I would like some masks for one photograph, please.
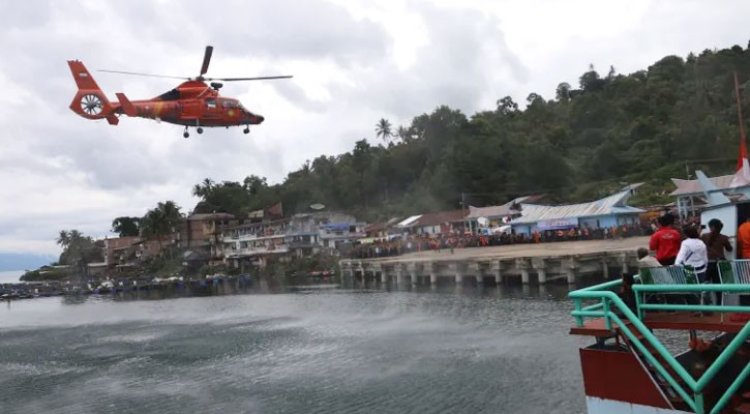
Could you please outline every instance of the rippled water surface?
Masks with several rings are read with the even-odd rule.
[[[493,289],[431,292],[317,289],[271,294],[255,294],[160,300],[117,301],[90,297],[80,302],[57,297],[0,304],[0,413],[449,413],[581,413],[585,409],[576,349],[587,341],[568,335],[570,303],[559,299],[567,290],[540,291]]]

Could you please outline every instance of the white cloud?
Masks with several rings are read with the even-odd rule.
[[[229,1],[208,9],[203,2],[174,0],[113,2],[85,0],[74,2],[35,1],[0,5],[0,48],[6,57],[0,61],[0,129],[0,251],[55,253],[54,237],[59,229],[76,228],[94,235],[106,235],[112,217],[141,214],[158,201],[173,199],[187,210],[197,201],[189,194],[193,184],[208,176],[216,180],[240,180],[248,174],[264,175],[275,183],[309,158],[348,151],[356,139],[372,138],[375,121],[385,116],[398,125],[443,103],[470,112],[492,107],[497,99],[509,94],[522,103],[531,91],[551,98],[559,81],[574,83],[591,62],[603,73],[613,64],[621,73],[642,69],[665,55],[747,43],[743,19],[750,11],[750,3],[729,0],[718,7],[697,1],[659,1],[637,0],[613,2],[536,0],[526,2],[469,0],[417,1],[325,0],[261,2]],[[192,76],[197,72],[206,43],[216,46],[209,73],[219,76],[294,73],[293,81],[227,84],[221,93],[240,98],[246,107],[267,117],[265,123],[244,136],[239,129],[215,129],[183,141],[180,127],[138,119],[123,118],[118,127],[79,118],[67,108],[76,89],[64,61],[82,58],[90,69],[107,68]],[[94,73],[99,85],[112,97],[122,90],[132,99],[155,96],[175,86],[164,80]]]

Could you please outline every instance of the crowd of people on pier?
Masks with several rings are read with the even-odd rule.
[[[390,239],[383,239],[368,243],[355,245],[351,251],[351,257],[361,259],[396,256],[408,253],[433,250],[447,250],[452,252],[459,248],[496,246],[503,245],[554,242],[588,240],[599,240],[641,236],[649,233],[650,229],[635,225],[624,225],[622,226],[590,229],[586,227],[578,227],[563,229],[540,231],[535,231],[530,234],[516,234],[508,232],[497,234],[458,234],[454,233],[440,234],[403,235]]]

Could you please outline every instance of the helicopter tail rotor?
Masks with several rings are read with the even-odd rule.
[[[107,119],[110,124],[117,125],[117,118],[114,112],[116,107],[109,102],[104,93],[93,78],[83,63],[76,60],[68,61],[72,74],[78,88],[78,90],[70,105],[71,110],[81,116],[88,119]]]

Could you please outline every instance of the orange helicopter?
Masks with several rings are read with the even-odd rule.
[[[213,46],[207,46],[199,75],[195,78],[157,75],[142,73],[107,70],[99,70],[103,72],[186,80],[177,87],[152,99],[131,101],[122,93],[116,93],[117,102],[110,102],[81,61],[75,60],[67,61],[78,88],[70,107],[73,112],[87,119],[105,119],[112,125],[117,125],[122,114],[132,117],[148,118],[185,126],[184,137],[189,138],[188,127],[195,127],[198,134],[202,133],[204,127],[216,127],[245,126],[244,133],[249,133],[249,126],[261,124],[265,117],[248,111],[237,99],[219,96],[219,89],[224,85],[220,82],[267,80],[292,78],[292,76],[273,76],[230,78],[208,78],[203,76],[207,73],[213,50]]]

